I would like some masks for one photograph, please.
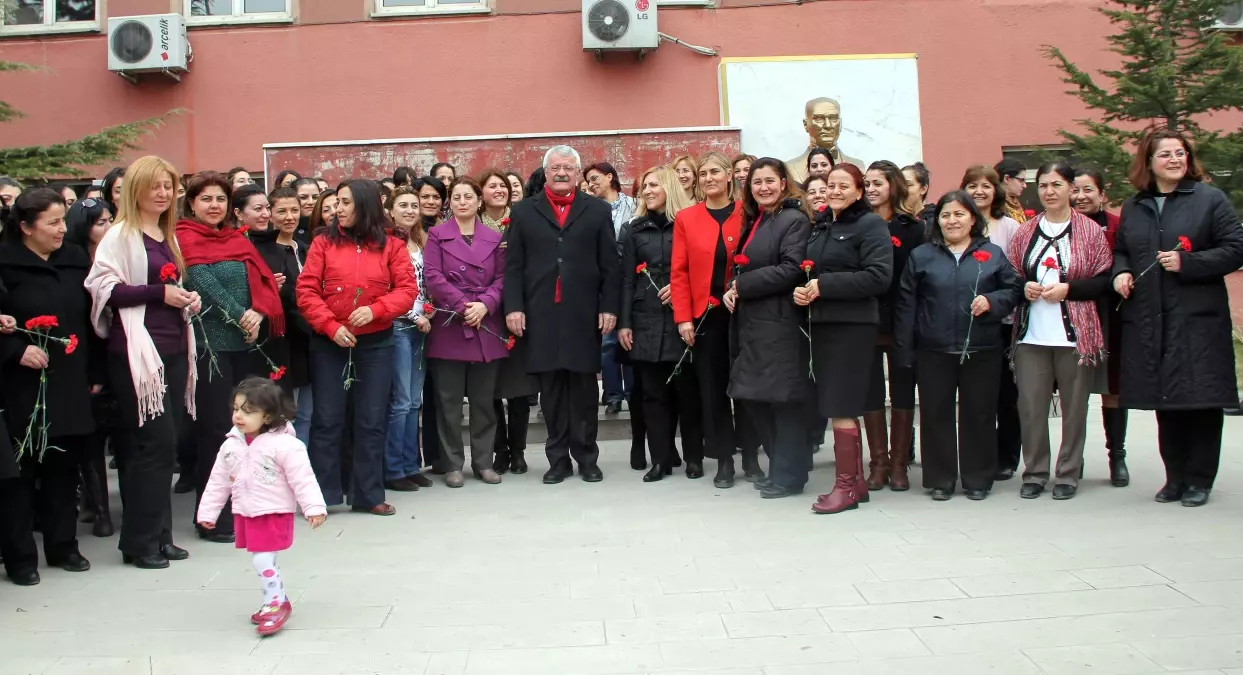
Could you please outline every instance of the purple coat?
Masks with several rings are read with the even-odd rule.
[[[509,337],[501,314],[505,255],[501,234],[486,226],[477,218],[473,242],[469,246],[462,237],[456,220],[451,218],[429,231],[424,253],[424,282],[430,303],[439,308],[458,312],[456,317],[439,312],[432,320],[433,327],[427,338],[427,357],[470,362],[488,362],[507,357],[509,353],[504,341]],[[489,311],[482,325],[496,335],[473,329],[465,324],[461,317],[468,302],[482,301]]]

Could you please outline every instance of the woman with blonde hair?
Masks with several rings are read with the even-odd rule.
[[[719,460],[714,485],[721,488],[732,487],[735,475],[733,456],[737,444],[735,414],[727,391],[730,375],[729,314],[719,310],[707,311],[709,298],[721,300],[735,272],[734,255],[738,251],[743,221],[741,206],[736,202],[730,161],[718,153],[710,153],[701,159],[699,184],[705,193],[705,200],[678,212],[674,222],[674,243],[670,279],[671,301],[679,334],[695,354],[688,365],[698,383],[705,434],[705,454]],[[746,480],[753,481],[764,477],[757,460],[757,444],[750,443],[743,450],[742,460]]]
[[[125,506],[119,545],[125,563],[146,569],[166,568],[171,560],[184,560],[190,554],[172,543],[170,491],[179,431],[185,427],[184,413],[194,416],[196,378],[194,333],[187,327],[190,315],[200,310],[199,294],[185,291],[179,283],[167,283],[164,270],[171,265],[179,281],[185,278],[185,263],[176,239],[176,197],[179,173],[164,159],[148,156],[135,161],[128,169],[118,202],[118,221],[100,240],[86,286],[92,297],[92,320],[97,335],[108,340],[108,376],[119,410],[117,448],[121,496]]]
[[[623,282],[618,341],[635,368],[635,388],[639,395],[632,400],[633,412],[640,411],[652,458],[652,468],[643,478],[644,482],[659,481],[674,469],[676,453],[674,439],[680,412],[687,478],[695,479],[703,476],[702,422],[698,399],[698,389],[692,372],[674,370],[684,350],[673,319],[669,278],[673,249],[673,220],[679,212],[691,206],[672,169],[663,166],[649,169],[640,177],[641,199],[633,221],[623,226],[619,242],[622,252]]]
[[[703,194],[698,184],[699,164],[693,156],[685,155],[675,159],[669,166],[673,169],[679,183],[692,205],[703,200]]]

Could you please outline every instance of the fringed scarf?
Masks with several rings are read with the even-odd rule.
[[[1072,210],[1069,235],[1070,257],[1069,265],[1059,259],[1058,282],[1067,282],[1092,278],[1112,268],[1112,255],[1102,228],[1086,216]],[[1062,300],[1067,306],[1071,324],[1074,330],[1080,365],[1097,365],[1105,354],[1104,336],[1094,300],[1077,301]],[[1022,283],[1029,281],[1043,281],[1044,270],[1029,268],[1027,258],[1043,216],[1041,212],[1020,226],[1011,241],[1007,254]],[[1014,326],[1014,339],[1016,344],[1027,324],[1031,303],[1020,303]]]

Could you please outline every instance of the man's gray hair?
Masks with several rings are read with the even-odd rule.
[[[577,151],[568,145],[558,145],[549,149],[546,153],[543,160],[542,167],[546,170],[553,156],[570,157],[574,159],[576,168],[581,168],[582,164],[581,158]]]

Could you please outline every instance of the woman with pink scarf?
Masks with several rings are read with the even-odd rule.
[[[179,431],[186,423],[185,414],[195,415],[195,340],[186,322],[201,306],[197,293],[188,292],[166,277],[165,269],[175,270],[176,280],[184,279],[185,264],[175,237],[177,173],[172,164],[152,155],[135,161],[127,171],[119,201],[117,221],[98,244],[94,262],[85,284],[92,297],[91,317],[97,334],[108,341],[108,381],[118,403],[120,429],[116,438],[120,489],[124,507],[119,546],[125,563],[144,569],[167,568],[170,560],[184,560],[190,555],[172,542],[170,490]]]
[[[1095,301],[1108,292],[1112,255],[1103,231],[1096,223],[1071,208],[1070,199],[1075,173],[1067,163],[1060,161],[1041,166],[1036,175],[1039,196],[1045,211],[1020,226],[1010,242],[1008,256],[1024,285],[1022,299],[1015,315],[1013,356],[1024,460],[1023,484],[1019,495],[1027,500],[1039,497],[1052,477],[1054,500],[1074,498],[1082,470],[1088,399],[1094,386],[1096,370],[1105,356],[1105,343]],[[1055,382],[1059,393],[1062,423],[1061,445],[1055,469],[1050,468],[1049,412]]]

